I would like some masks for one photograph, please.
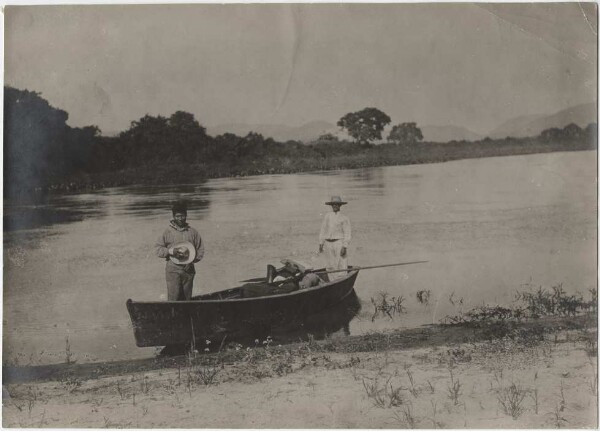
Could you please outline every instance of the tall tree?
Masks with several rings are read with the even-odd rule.
[[[415,122],[406,122],[396,125],[394,125],[388,136],[388,141],[400,143],[415,143],[423,140],[422,132]]]
[[[166,164],[170,162],[179,163],[198,162],[206,152],[207,142],[212,140],[206,134],[205,128],[194,118],[193,114],[182,111],[177,111],[169,117],[147,115],[131,123],[129,130],[122,132],[118,138],[122,145],[121,151],[124,159],[123,167],[128,166],[136,166],[142,163],[150,163],[154,165]]]
[[[73,128],[67,125],[68,113],[52,106],[38,93],[5,86],[4,101],[4,191],[9,198],[28,193],[33,189],[42,188],[54,182],[61,181],[68,176],[86,167],[89,162],[89,155],[92,147],[100,132],[96,125],[82,128]]]
[[[577,140],[582,138],[585,134],[585,130],[580,128],[579,126],[573,123],[571,123],[562,129],[558,128],[551,128],[543,130],[540,135],[542,139],[549,141],[566,140]]]
[[[342,117],[337,123],[338,126],[346,130],[348,134],[360,143],[368,143],[368,142],[381,139],[382,130],[392,121],[388,115],[376,108],[366,108],[353,113],[349,113]]]
[[[206,129],[196,120],[193,114],[183,111],[178,111],[171,115],[168,121],[168,125],[179,132],[184,132],[202,135],[206,134]]]
[[[339,141],[339,138],[331,133],[327,133],[320,135],[317,140],[318,141],[337,142]]]

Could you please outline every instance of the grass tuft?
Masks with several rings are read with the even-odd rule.
[[[509,415],[515,420],[519,418],[525,410],[523,405],[523,401],[528,392],[520,386],[513,383],[510,386],[500,389],[497,398],[504,412]]]

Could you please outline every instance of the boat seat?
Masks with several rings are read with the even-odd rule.
[[[280,284],[254,283],[248,283],[240,287],[242,298],[249,298],[290,293],[299,289],[297,283],[292,281],[288,281]]]

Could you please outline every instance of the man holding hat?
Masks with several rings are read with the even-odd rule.
[[[195,274],[194,264],[202,259],[204,254],[204,245],[198,231],[193,228],[186,223],[187,213],[187,205],[185,201],[176,201],[172,207],[173,218],[161,237],[156,242],[155,248],[158,258],[166,258],[166,279],[169,301],[190,300],[192,296],[193,281]]]
[[[347,249],[349,243],[351,239],[351,230],[349,218],[340,212],[341,206],[348,203],[342,200],[340,196],[332,196],[331,200],[325,204],[331,206],[333,211],[326,214],[323,220],[319,237],[319,252],[325,252],[327,260],[327,270],[347,269],[348,265],[347,258],[348,258]],[[331,279],[344,273],[335,273],[330,275]]]

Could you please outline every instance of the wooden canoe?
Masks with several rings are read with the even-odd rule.
[[[189,301],[174,301],[146,302],[127,300],[127,308],[131,318],[136,344],[140,347],[187,344],[193,341],[198,345],[206,340],[219,340],[226,336],[231,340],[251,336],[259,337],[273,334],[273,330],[296,321],[300,321],[324,311],[342,302],[351,295],[355,295],[353,289],[359,270],[350,271],[346,274],[330,281],[326,274],[321,276],[326,282],[318,286],[282,294],[247,298],[242,298],[243,286],[194,297]]]

